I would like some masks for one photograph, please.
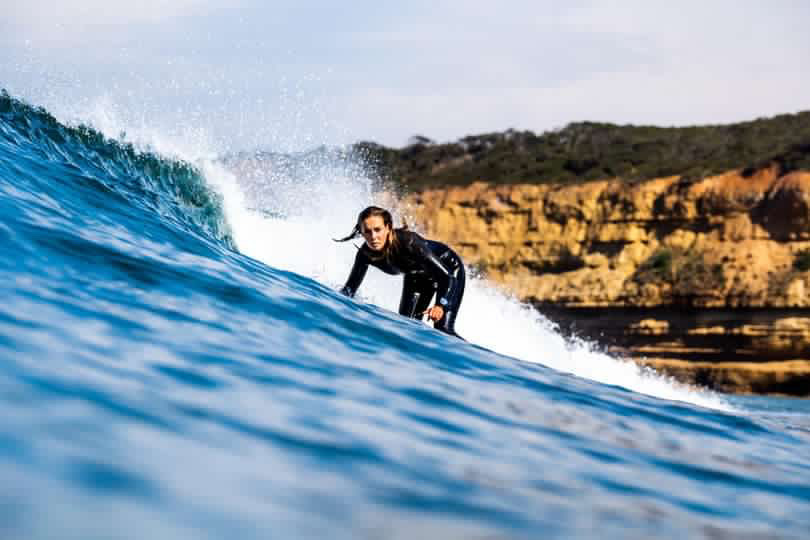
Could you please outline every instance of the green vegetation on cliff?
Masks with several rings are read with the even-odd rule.
[[[468,184],[480,179],[495,183],[567,183],[617,177],[632,181],[677,174],[689,178],[697,178],[733,169],[754,169],[772,163],[778,163],[783,172],[800,169],[810,169],[810,111],[735,124],[676,128],[604,124],[588,122],[570,124],[562,129],[538,135],[528,131],[510,131],[465,137],[455,143],[437,144],[424,137],[414,137],[409,145],[401,149],[394,149],[367,142],[354,145],[352,151],[363,158],[379,178],[412,190],[430,187]]]
[[[677,305],[688,306],[699,305],[702,298],[715,294],[718,290],[722,290],[725,280],[722,266],[718,264],[708,264],[701,252],[680,249],[662,248],[651,255],[646,261],[642,263],[631,278],[637,285],[653,284],[660,288],[666,283],[666,301]]]
[[[806,249],[799,252],[796,256],[793,266],[797,271],[804,272],[810,270],[810,250]]]

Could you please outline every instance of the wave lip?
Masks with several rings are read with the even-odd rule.
[[[8,184],[27,190],[35,197],[42,199],[46,196],[58,201],[77,202],[71,218],[82,220],[88,218],[84,204],[93,206],[100,213],[106,209],[110,221],[126,216],[139,220],[153,213],[152,220],[173,223],[186,231],[199,232],[232,246],[232,240],[223,212],[221,196],[211,189],[198,167],[187,162],[164,158],[148,149],[138,150],[133,144],[117,140],[110,139],[88,126],[69,127],[59,122],[45,110],[32,107],[2,92],[0,96],[0,134],[3,143],[0,149],[0,174]]]

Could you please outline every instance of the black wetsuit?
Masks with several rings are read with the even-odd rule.
[[[454,325],[464,292],[465,282],[465,270],[460,257],[451,249],[443,243],[424,239],[419,234],[406,230],[398,229],[393,231],[397,238],[396,247],[391,249],[388,257],[379,256],[365,244],[358,250],[352,270],[346,283],[340,292],[353,298],[365,275],[370,264],[390,275],[404,274],[403,289],[399,309],[401,315],[419,319],[428,308],[435,292],[437,296],[437,305],[443,306],[444,316],[434,323],[435,328],[445,333],[457,336]]]

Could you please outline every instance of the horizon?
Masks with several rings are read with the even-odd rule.
[[[622,128],[646,128],[668,130],[696,128],[728,127],[772,120],[782,117],[810,114],[810,108],[793,112],[787,112],[730,122],[711,124],[666,125],[604,122],[589,120],[582,120],[570,122],[561,126],[540,131],[536,131],[529,129],[506,128],[501,130],[464,134],[452,140],[435,140],[418,133],[412,135],[400,146],[390,146],[375,140],[363,139],[336,144],[318,143],[309,147],[303,147],[290,150],[281,150],[265,147],[231,149],[223,153],[222,156],[231,155],[257,153],[263,153],[285,155],[305,154],[315,152],[323,149],[330,150],[336,150],[364,144],[371,144],[385,148],[399,151],[415,144],[436,145],[451,145],[461,143],[464,139],[494,135],[500,135],[512,132],[519,133],[530,133],[540,137],[563,130],[575,125],[592,124]],[[43,108],[47,113],[53,115],[51,111],[22,97],[13,95],[4,88],[0,87],[0,94],[23,103],[35,109]],[[85,126],[98,131],[98,128],[90,123],[81,123],[77,125]],[[124,143],[132,142],[125,139],[120,141]],[[418,142],[413,139],[425,139]]]

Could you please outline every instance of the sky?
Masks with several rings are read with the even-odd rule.
[[[735,122],[810,109],[810,2],[799,0],[566,1],[483,1],[335,2],[243,0],[64,0],[0,0],[0,89],[57,114],[93,121],[112,116],[123,127],[148,127],[171,134],[204,133],[220,151],[267,149],[286,151],[367,140],[401,148],[416,134],[444,143],[472,134],[515,129],[542,132],[585,120],[624,124],[685,125]]]

